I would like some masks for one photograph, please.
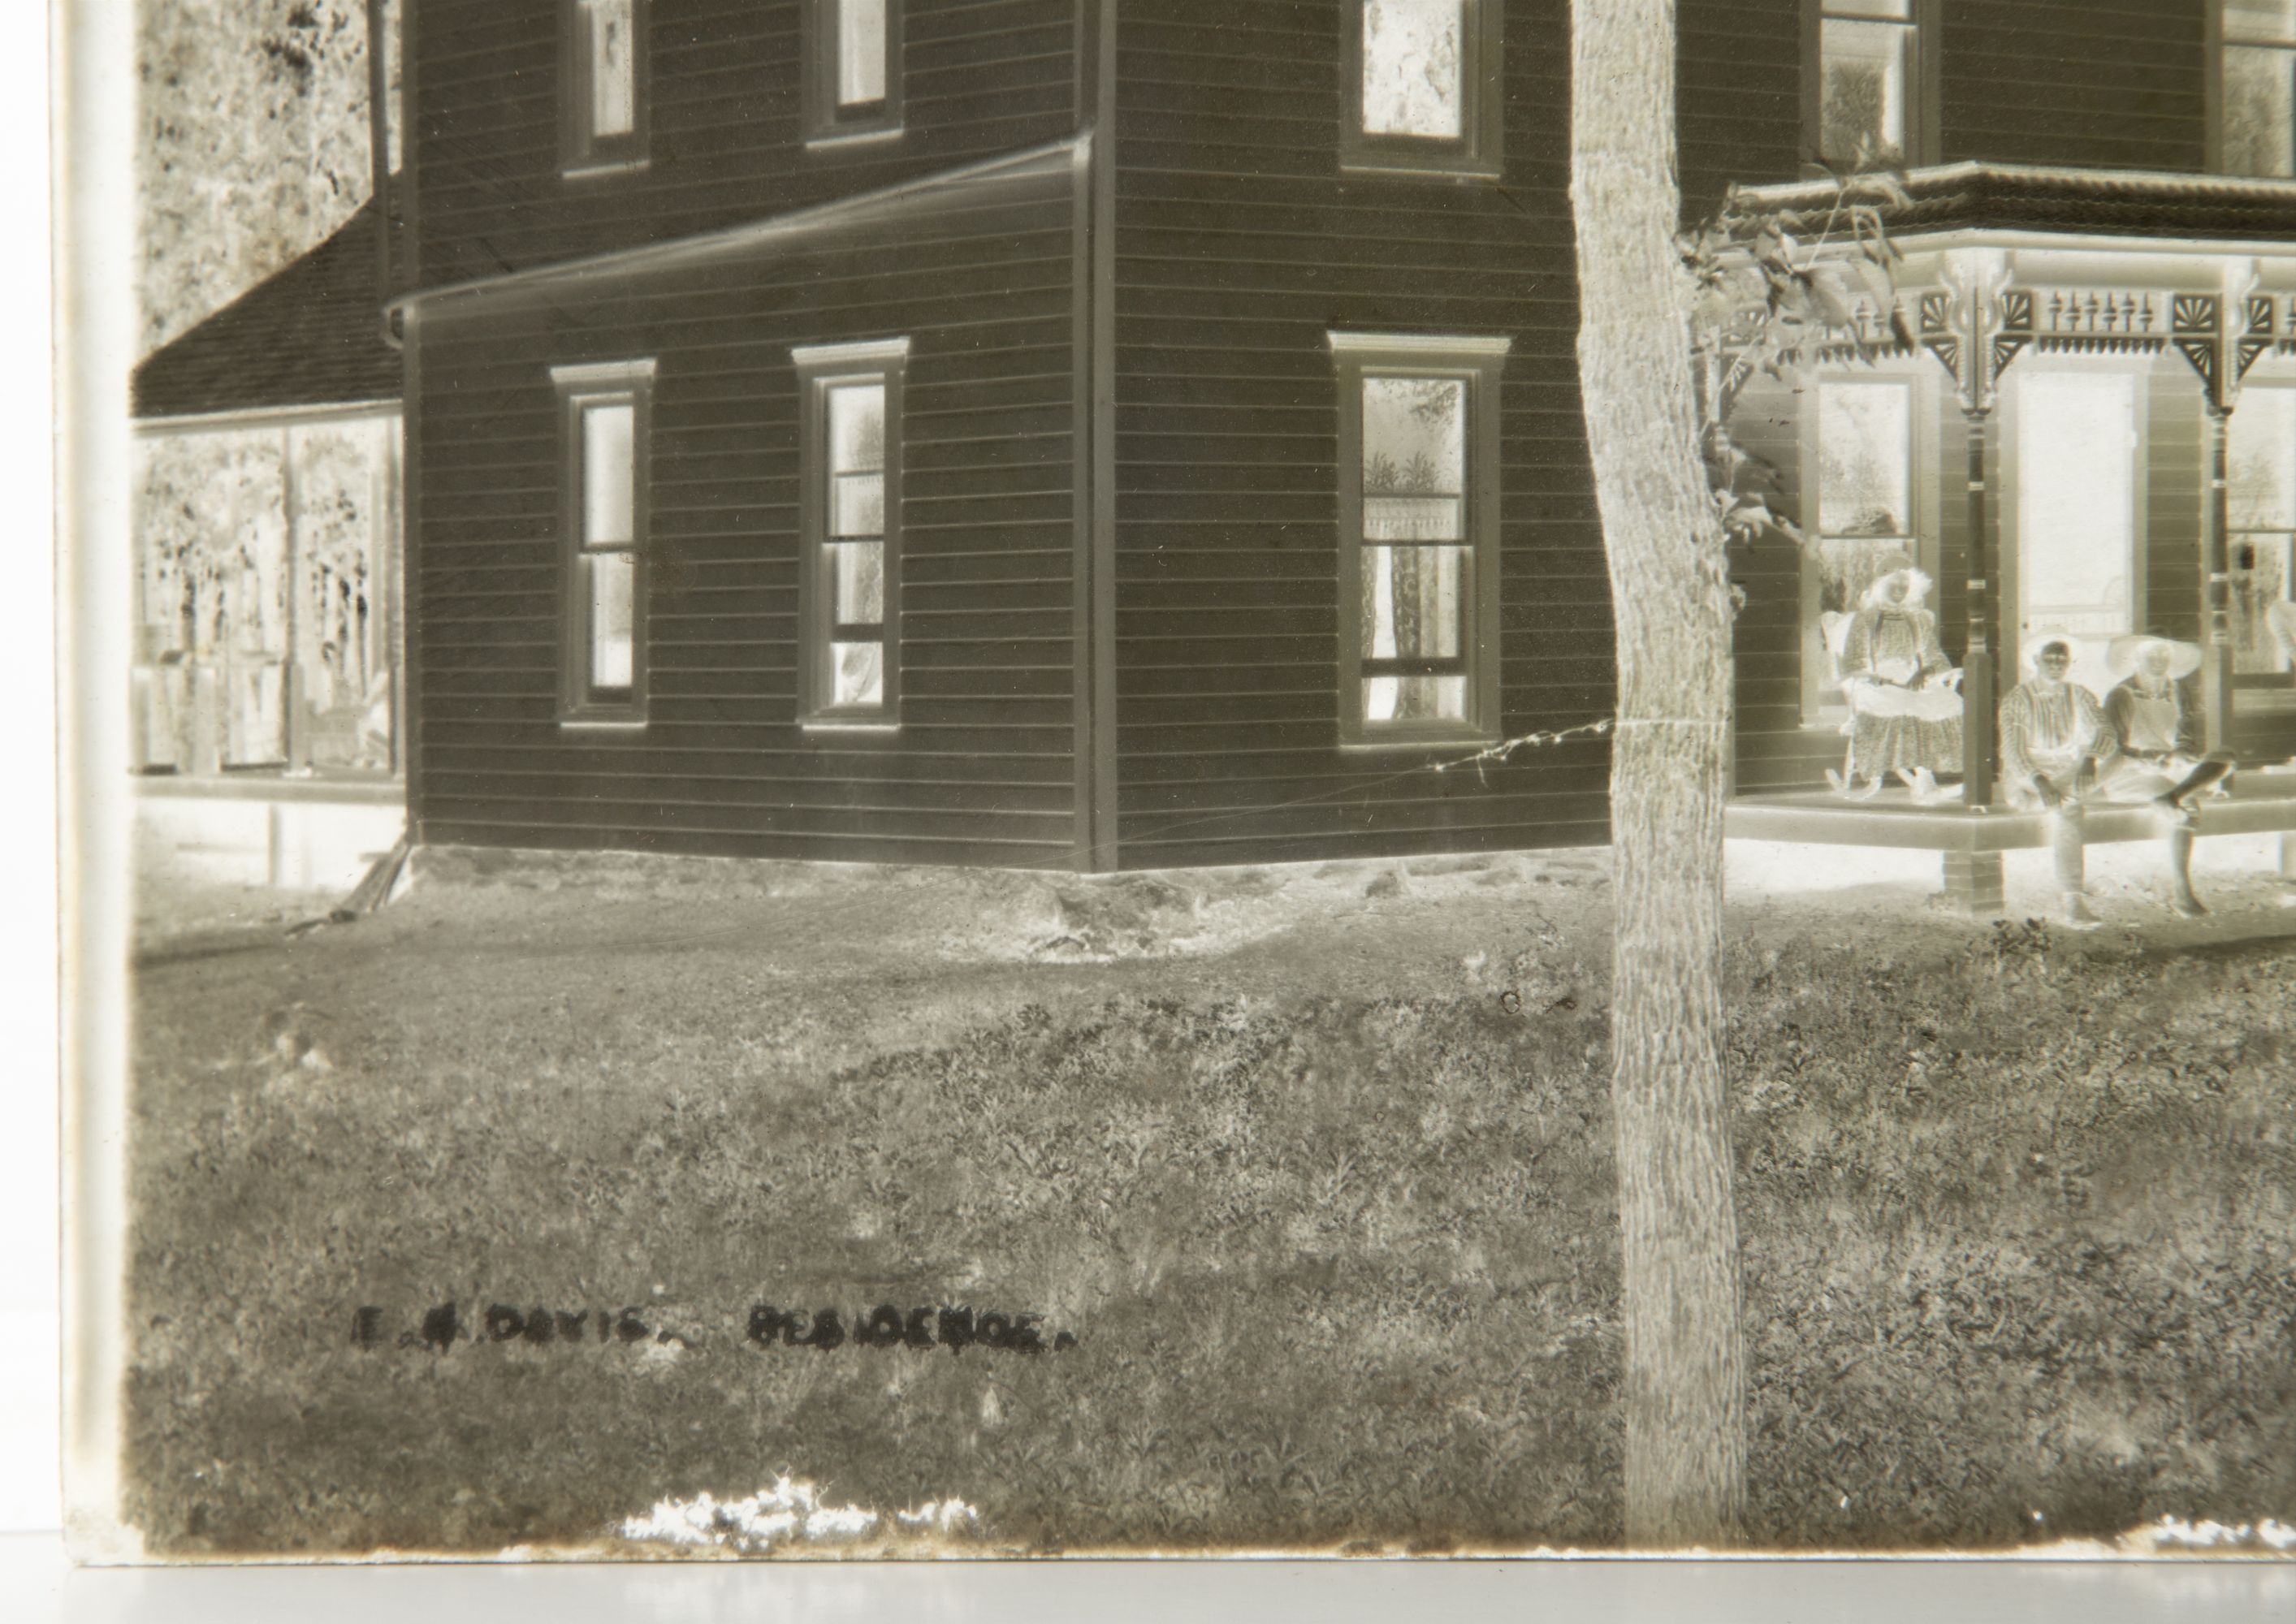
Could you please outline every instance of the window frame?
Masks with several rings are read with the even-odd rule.
[[[2276,544],[2283,560],[2283,586],[2290,601],[2296,601],[2296,526],[2234,526],[2227,517],[2225,541],[2233,612],[2237,631],[2238,551],[2242,545],[2257,546],[2264,537]],[[2242,692],[2276,692],[2296,688],[2296,660],[2284,669],[2260,672],[2238,670],[2236,652],[2232,678],[2236,709]],[[2259,368],[2259,374],[2273,372],[2275,375],[2252,375],[2243,388],[2243,403],[2261,393],[2296,397],[2296,376],[2277,369]],[[2296,477],[2296,440],[2282,447],[2292,474]],[[2228,434],[2243,422],[2238,408],[2229,419]],[[2284,658],[2275,647],[2274,658]]]
[[[1340,167],[1343,172],[1445,177],[1461,180],[1496,180],[1504,175],[1504,0],[1462,0],[1461,135],[1456,138],[1374,134],[1363,128],[1364,20],[1365,0],[1341,0]]]
[[[2156,385],[2177,389],[2185,381],[2159,366],[2161,356],[2060,354],[2023,355],[2006,376],[1997,413],[1998,472],[1994,499],[1999,574],[1997,595],[1992,606],[1993,645],[2004,670],[2020,670],[2025,627],[2024,575],[2028,567],[2023,521],[2026,422],[2036,411],[2027,389],[2029,381],[2042,376],[2125,375],[2131,381],[2130,510],[2128,628],[2134,633],[2151,626],[2152,541],[2151,524],[2155,431],[2152,419]],[[2098,634],[2071,631],[2078,642],[2092,643]],[[2208,476],[2204,463],[2194,465],[2204,491]],[[2206,434],[2205,412],[2195,412],[2200,433]]]
[[[558,578],[560,634],[559,721],[565,726],[644,726],[647,716],[651,414],[656,362],[650,359],[555,366],[550,372],[557,397],[562,470]],[[591,680],[591,602],[582,562],[595,551],[586,540],[586,457],[583,414],[591,406],[624,404],[632,406],[630,538],[624,548],[632,557],[631,682],[627,689],[601,688]]]
[[[838,102],[839,67],[837,8],[841,0],[803,0],[804,136],[808,149],[896,139],[903,133],[904,0],[885,0],[885,96],[881,103],[857,104],[849,113]]]
[[[799,611],[797,719],[808,730],[891,731],[898,727],[903,389],[911,340],[901,338],[793,347],[799,417]],[[827,567],[829,449],[827,400],[832,387],[875,382],[884,390],[882,643],[880,698],[873,706],[836,705],[829,662],[836,628],[833,572]]]
[[[1511,340],[1504,337],[1331,332],[1326,334],[1334,363],[1338,426],[1338,738],[1342,750],[1387,750],[1496,742],[1500,738],[1500,387]],[[1377,377],[1458,379],[1465,384],[1462,537],[1467,578],[1463,672],[1468,685],[1464,715],[1457,719],[1374,722],[1365,717],[1362,607],[1364,381]]]
[[[1941,0],[1910,0],[1907,18],[1901,21],[1912,36],[1912,57],[1906,95],[1908,128],[1898,169],[1913,169],[1939,163],[1941,107],[1939,29]],[[1826,0],[1804,0],[1802,28],[1802,151],[1805,168],[1818,173],[1830,172],[1822,146],[1824,128],[1824,32],[1826,21],[1882,22],[1898,21],[1839,12]]]
[[[586,17],[592,0],[561,0],[561,176],[569,181],[644,169],[647,164],[651,107],[650,0],[631,0],[632,100],[631,127],[629,131],[601,135],[592,123],[592,76],[594,69]]]
[[[1821,392],[1828,383],[1898,386],[1907,393],[1907,534],[1902,537],[1840,537],[1893,544],[1909,555],[1939,588],[1927,606],[1944,623],[1941,513],[1939,502],[1941,398],[1936,367],[1919,356],[1855,367],[1829,367],[1816,374],[1803,391],[1798,440],[1802,529],[1810,544],[1800,550],[1798,633],[1801,652],[1800,726],[1811,729],[1836,730],[1850,715],[1846,699],[1824,692],[1832,683],[1832,654],[1825,645],[1820,622],[1821,567],[1816,547],[1829,537],[1823,525]]]
[[[2210,0],[2204,7],[2205,46],[2205,101],[2204,166],[2208,173],[2245,178],[2292,178],[2288,176],[2258,176],[2227,168],[2226,134],[2226,56],[2229,48],[2278,49],[2296,57],[2296,42],[2285,42],[2228,38],[2226,28],[2226,0]],[[2292,150],[2296,152],[2296,133],[2292,133]],[[2296,163],[2292,163],[2292,173],[2296,175]]]

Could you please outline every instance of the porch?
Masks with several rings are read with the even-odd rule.
[[[1916,804],[1906,791],[1891,788],[1865,801],[1848,801],[1827,790],[1737,796],[1725,809],[1726,839],[1937,851],[1941,858],[1941,904],[1956,912],[1997,914],[2004,901],[2004,852],[2046,848],[2050,840],[2046,815],[2000,807]],[[2281,875],[2296,883],[2296,764],[2238,772],[2223,797],[2204,799],[2195,809],[2194,836],[2277,834]],[[2160,841],[2164,832],[2159,815],[2147,806],[2091,803],[2084,817],[2087,845]]]
[[[2185,700],[2209,750],[2232,750],[2243,764],[2229,795],[2201,811],[2198,835],[2296,832],[2296,652],[2284,635],[2296,552],[2296,183],[1963,164],[1907,176],[1905,198],[1878,211],[1902,262],[1804,353],[1791,382],[1758,381],[1737,396],[1733,433],[1775,471],[1775,501],[1800,519],[1800,545],[1758,545],[1733,563],[1745,601],[1737,644],[1739,726],[1726,834],[1733,839],[1939,851],[1949,902],[1983,913],[2001,906],[2001,853],[2046,844],[2046,819],[2001,805],[1996,716],[2030,641],[2045,629],[2073,644],[2076,679],[2101,698],[2117,677],[2105,658],[2114,637],[2136,631],[2197,644],[2202,658]],[[1962,693],[1958,800],[1923,807],[1896,788],[1857,801],[1827,791],[1827,769],[1842,772],[1849,712],[1839,637],[1885,560],[1908,555],[1939,586],[1929,610]],[[2091,805],[2091,843],[2160,839],[2163,825],[2149,808]],[[1829,182],[1752,193],[1758,207],[1807,211],[1801,235],[1817,240],[1835,189]]]

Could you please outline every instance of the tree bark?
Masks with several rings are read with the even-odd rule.
[[[1612,987],[1613,1095],[1623,1233],[1627,1542],[1641,1547],[1731,1544],[1740,1536],[1744,1503],[1744,1387],[1738,1259],[1723,1061],[1720,968],[1725,760],[1731,703],[1730,600],[1723,534],[1698,454],[1686,280],[1675,243],[1681,204],[1675,173],[1674,0],[1576,0],[1573,10],[1572,181],[1581,316],[1578,351],[1584,412],[1613,598],[1619,692],[1611,785],[1617,916]]]

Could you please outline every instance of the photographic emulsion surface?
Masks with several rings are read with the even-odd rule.
[[[112,484],[79,498],[78,650],[89,722],[72,795],[114,808],[119,863],[77,880],[78,1021],[67,1124],[76,1206],[74,1539],[94,1559],[1393,1556],[1666,1552],[2041,1554],[2274,1562],[2296,1541],[2296,2],[2243,0],[125,0],[65,48],[124,78],[122,332]]]

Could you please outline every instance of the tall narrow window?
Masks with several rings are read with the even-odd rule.
[[[807,131],[809,143],[817,144],[849,139],[879,138],[898,134],[901,126],[900,82],[902,0],[807,0],[806,25],[808,42]]]
[[[652,362],[559,367],[553,373],[561,397],[565,449],[561,713],[564,720],[627,723],[644,720],[645,695],[644,556],[646,447]]]
[[[1803,691],[1805,719],[1843,715],[1846,705],[1835,668],[1840,636],[1873,584],[1881,561],[1894,554],[1923,557],[1915,506],[1915,385],[1910,379],[1868,375],[1819,380],[1814,391],[1814,433],[1805,446],[1808,491],[1804,513],[1816,521],[1803,551]]]
[[[635,167],[644,160],[647,66],[644,46],[648,0],[563,0],[562,100],[563,162],[570,175]]]
[[[1355,743],[1406,743],[1496,737],[1497,727],[1497,383],[1506,340],[1331,333],[1341,383],[1341,741]]]
[[[900,391],[908,341],[898,340],[799,349],[795,353],[801,405],[800,709],[804,720],[819,725],[890,725],[896,720]]]
[[[2250,386],[2228,422],[2229,474],[2227,547],[2235,688],[2280,690],[2275,700],[2284,699],[2292,662],[2289,652],[2273,628],[2273,620],[2292,614],[2286,606],[2296,595],[2296,388]],[[2235,702],[2261,701],[2265,695],[2236,694]]]
[[[2218,106],[2222,168],[2234,175],[2284,177],[2296,174],[2296,0],[2221,0],[2219,76]]]
[[[1341,0],[1345,30],[1342,161],[1347,168],[1495,176],[1500,169],[1502,33],[1500,0]]]
[[[1814,0],[1816,53],[1812,87],[1816,156],[1840,170],[1898,167],[1926,161],[1927,91],[1923,68],[1923,12],[1928,0]]]

